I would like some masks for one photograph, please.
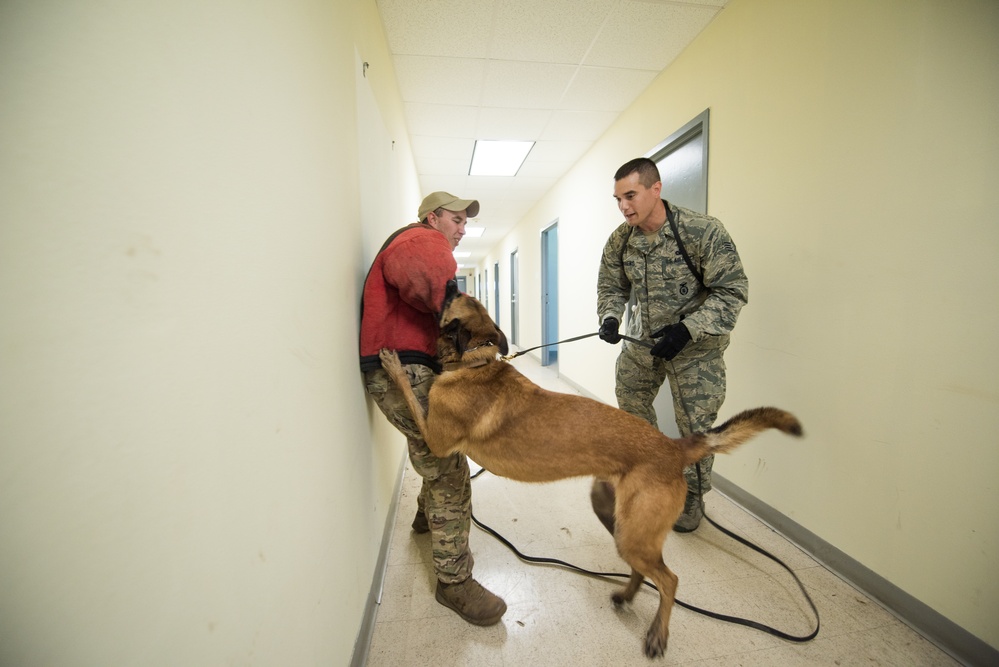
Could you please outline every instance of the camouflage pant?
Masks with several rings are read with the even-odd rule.
[[[436,575],[444,583],[462,582],[471,575],[472,559],[468,546],[471,509],[471,489],[469,469],[466,457],[460,454],[444,458],[435,457],[422,438],[400,391],[382,369],[365,372],[366,389],[380,409],[392,424],[407,437],[410,460],[414,470],[422,477],[423,481],[418,501],[418,511],[425,512],[431,529],[433,557]],[[433,371],[425,366],[412,364],[404,366],[415,394],[426,410],[428,395],[434,379]]]
[[[691,343],[672,361],[650,356],[648,349],[624,342],[616,366],[616,395],[620,408],[645,420],[658,428],[658,422],[653,403],[664,381],[668,379],[672,395],[677,427],[682,436],[711,429],[725,397],[726,379],[723,353],[728,344],[727,338],[723,341],[710,337],[697,343]],[[714,456],[710,455],[699,462],[701,471],[700,485],[703,493],[711,489],[711,472]],[[690,492],[698,489],[698,476],[695,464],[685,468],[684,473]]]

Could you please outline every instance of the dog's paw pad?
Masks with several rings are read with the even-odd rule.
[[[400,361],[396,351],[388,349],[381,349],[379,352],[379,357],[384,368],[389,369],[394,369],[400,367]]]
[[[650,628],[646,638],[645,647],[645,655],[649,658],[656,658],[661,656],[666,652],[668,641],[668,635],[663,636],[656,630]]]

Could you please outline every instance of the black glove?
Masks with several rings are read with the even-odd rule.
[[[662,358],[668,361],[676,357],[692,338],[690,333],[686,326],[682,322],[676,324],[668,325],[664,327],[652,334],[653,339],[663,335],[663,339],[655,343],[650,352],[651,355]]]
[[[603,340],[611,344],[615,344],[619,342],[621,338],[618,332],[619,328],[619,319],[612,317],[607,317],[603,322],[599,330],[599,337]]]

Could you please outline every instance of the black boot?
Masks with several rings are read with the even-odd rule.
[[[419,534],[424,534],[430,531],[429,523],[424,510],[418,508],[416,515],[411,525],[413,532]]]

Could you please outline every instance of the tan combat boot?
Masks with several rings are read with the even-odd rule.
[[[700,522],[703,517],[703,507],[701,498],[696,494],[692,493],[688,493],[686,497],[684,508],[682,513],[676,522],[673,528],[675,532],[686,533],[693,532],[698,527]]]
[[[483,587],[471,577],[464,581],[459,583],[448,584],[438,581],[436,592],[436,600],[443,605],[452,609],[465,620],[475,625],[488,626],[497,623],[508,608],[503,600]]]

